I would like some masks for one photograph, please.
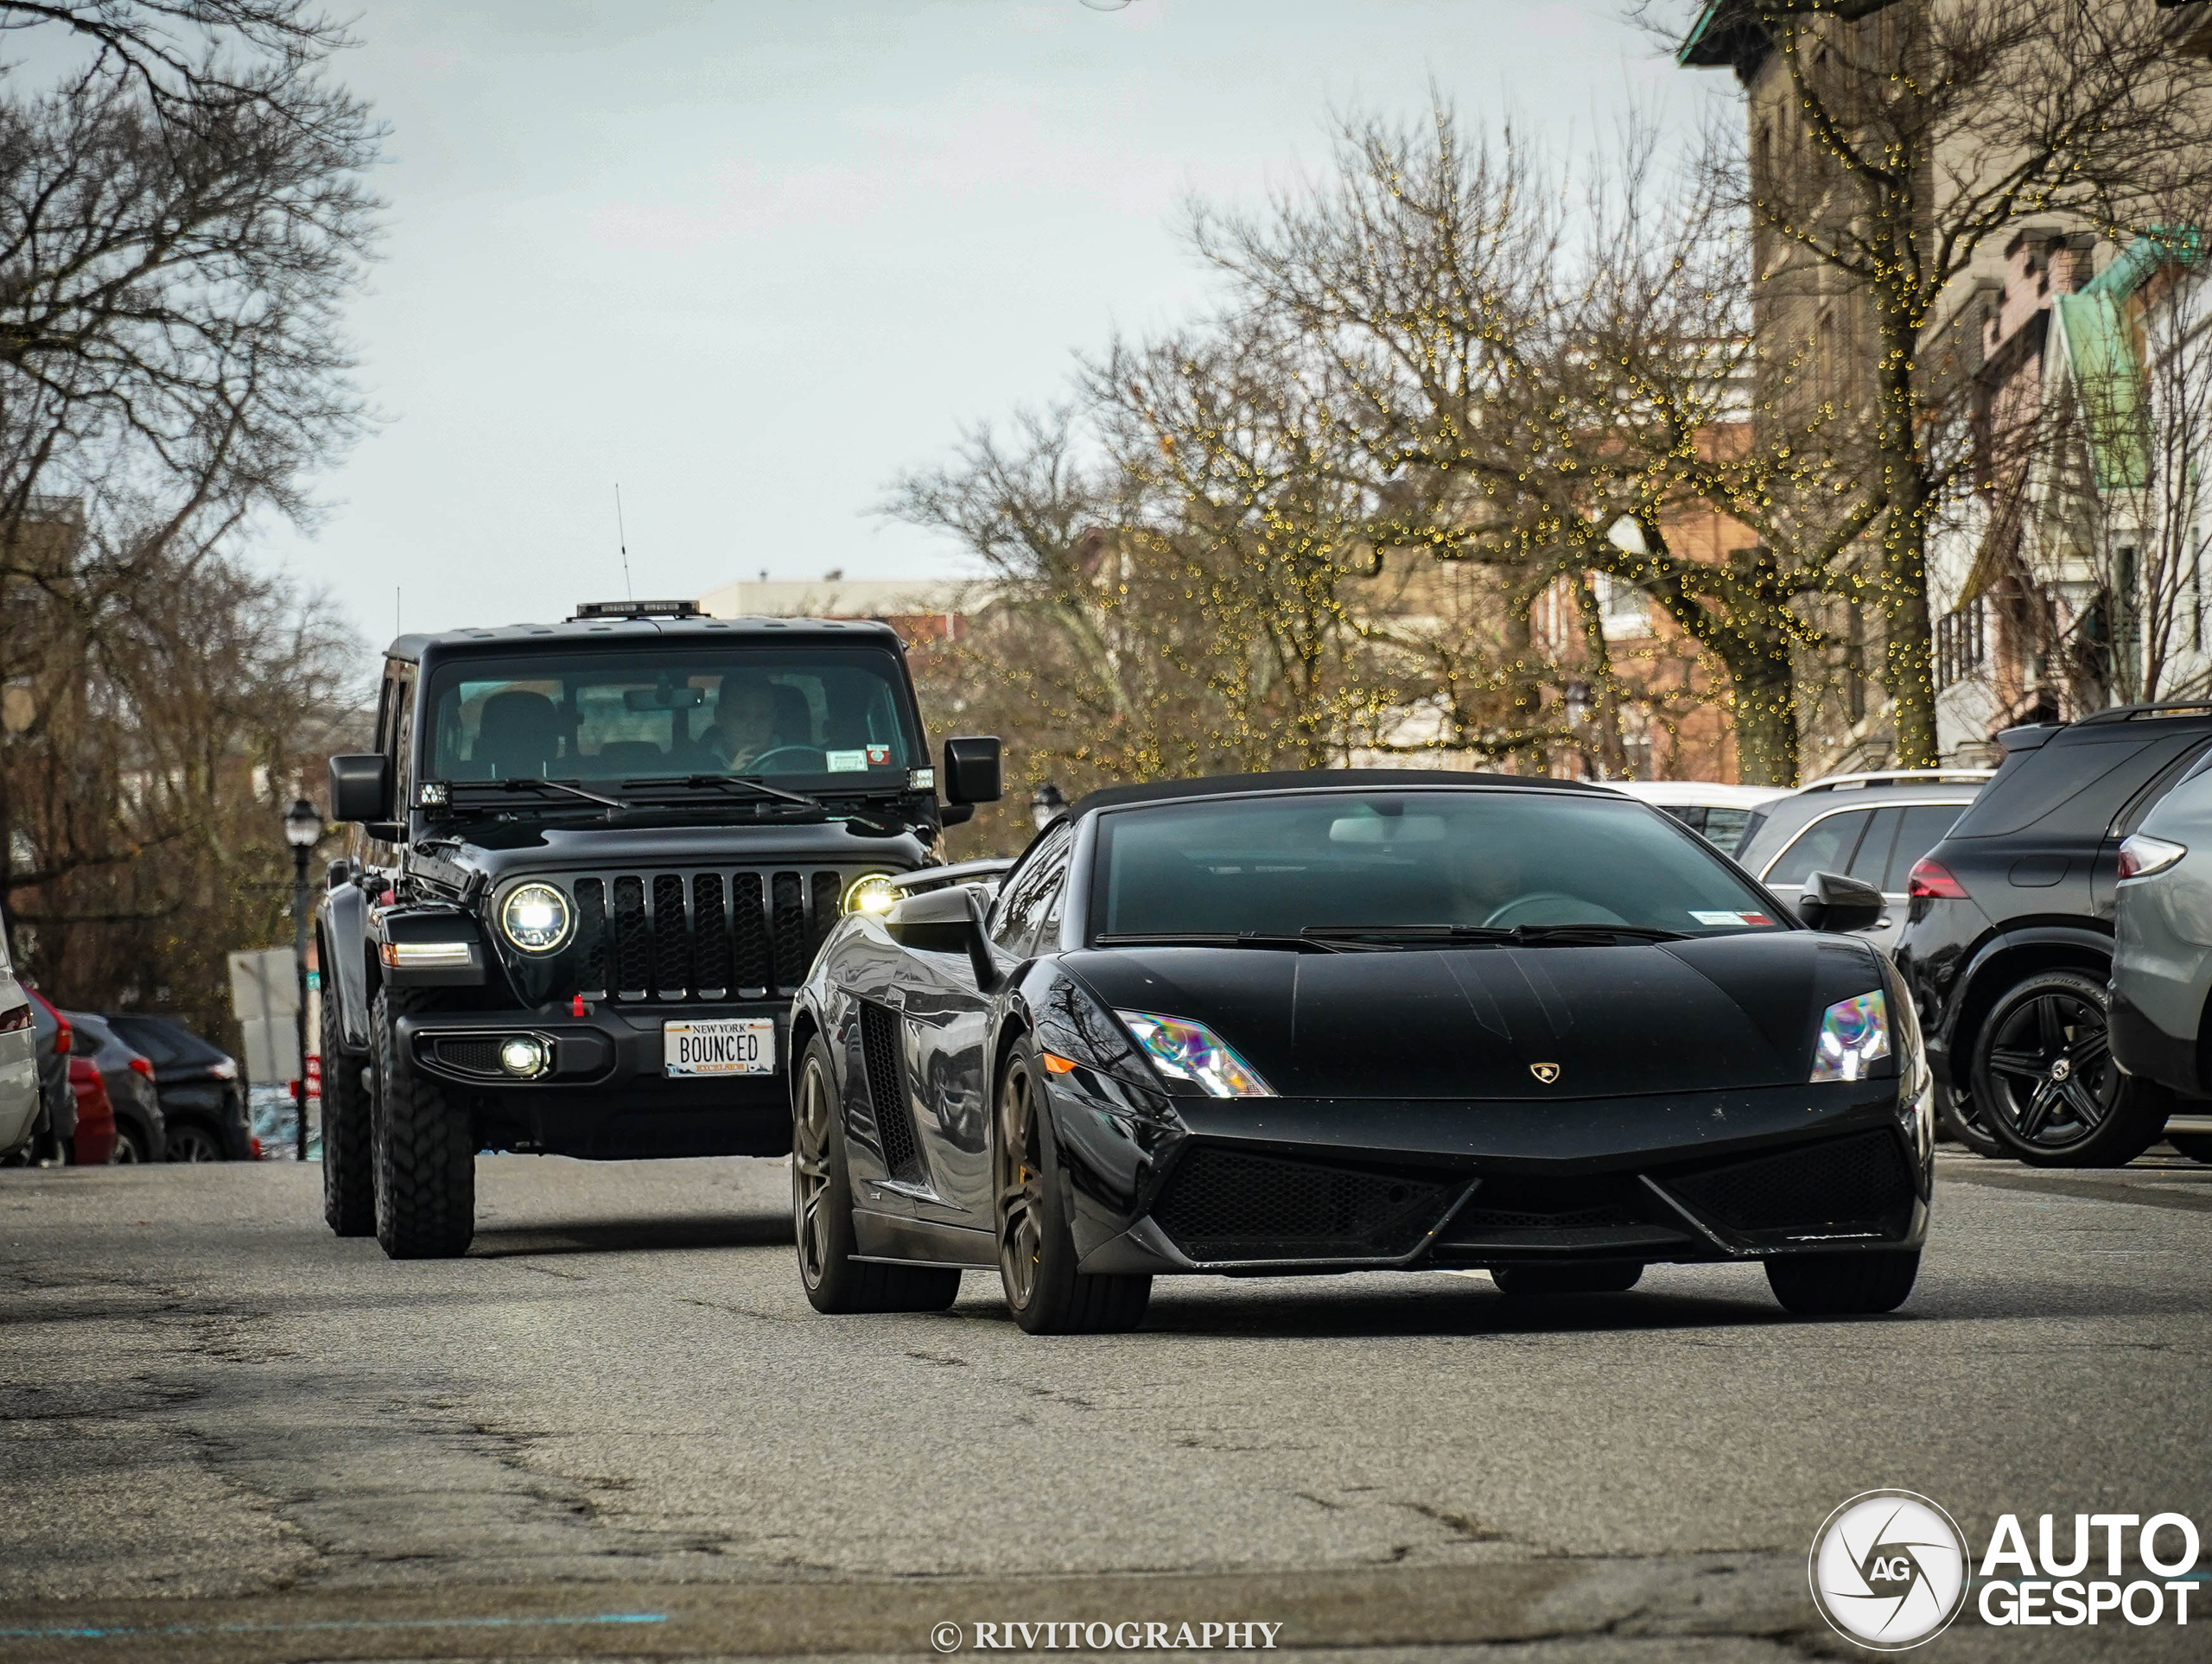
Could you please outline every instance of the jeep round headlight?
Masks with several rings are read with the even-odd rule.
[[[849,886],[844,897],[843,909],[847,913],[860,912],[879,917],[888,912],[899,899],[899,893],[888,874],[873,873],[861,877]]]
[[[573,914],[564,894],[553,886],[540,882],[523,884],[510,892],[500,909],[501,930],[515,946],[527,952],[542,953],[555,950],[569,938]]]

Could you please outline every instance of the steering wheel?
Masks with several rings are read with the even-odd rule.
[[[822,748],[801,744],[790,744],[773,747],[751,760],[741,772],[750,773],[776,771],[788,772],[826,772],[826,753]]]
[[[1499,906],[1482,922],[1486,928],[1509,928],[1517,924],[1626,924],[1628,920],[1584,899],[1559,892],[1541,892],[1521,896]],[[1511,917],[1523,912],[1540,911],[1548,905],[1554,905],[1567,911],[1568,917],[1550,918]]]

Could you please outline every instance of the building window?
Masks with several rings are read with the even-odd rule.
[[[1593,574],[1595,594],[1599,605],[1604,637],[1609,640],[1645,636],[1650,633],[1649,603],[1646,594],[1640,587],[1604,573]]]
[[[1984,602],[1979,595],[1937,620],[1936,647],[1936,683],[1939,687],[1948,686],[1979,673],[1984,663],[1985,647]]]

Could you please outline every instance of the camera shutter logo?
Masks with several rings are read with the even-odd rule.
[[[1951,1623],[1965,1603],[1967,1590],[1966,1541],[1957,1525],[1940,1506],[1916,1493],[1880,1489],[1853,1497],[1832,1513],[1816,1534],[1808,1562],[1814,1602],[1830,1625],[1847,1638],[1875,1650],[1904,1650],[1930,1640]]]

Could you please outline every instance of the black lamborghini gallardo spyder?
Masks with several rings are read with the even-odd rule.
[[[997,1268],[1013,1316],[1031,1332],[1125,1330],[1141,1319],[1154,1275],[1484,1267],[1509,1297],[1629,1289],[1649,1262],[1759,1261],[1783,1305],[1808,1315],[1891,1311],[1911,1290],[1926,1229],[1932,1167],[1929,1082],[1911,1006],[1885,958],[1841,930],[1872,920],[1879,894],[1827,873],[1788,907],[1676,821],[1601,787],[1473,774],[1355,771],[1217,778],[1107,789],[1077,802],[990,886],[955,867],[860,882],[793,1006],[794,1209],[802,1281],[820,1311],[944,1310],[966,1268]]]

